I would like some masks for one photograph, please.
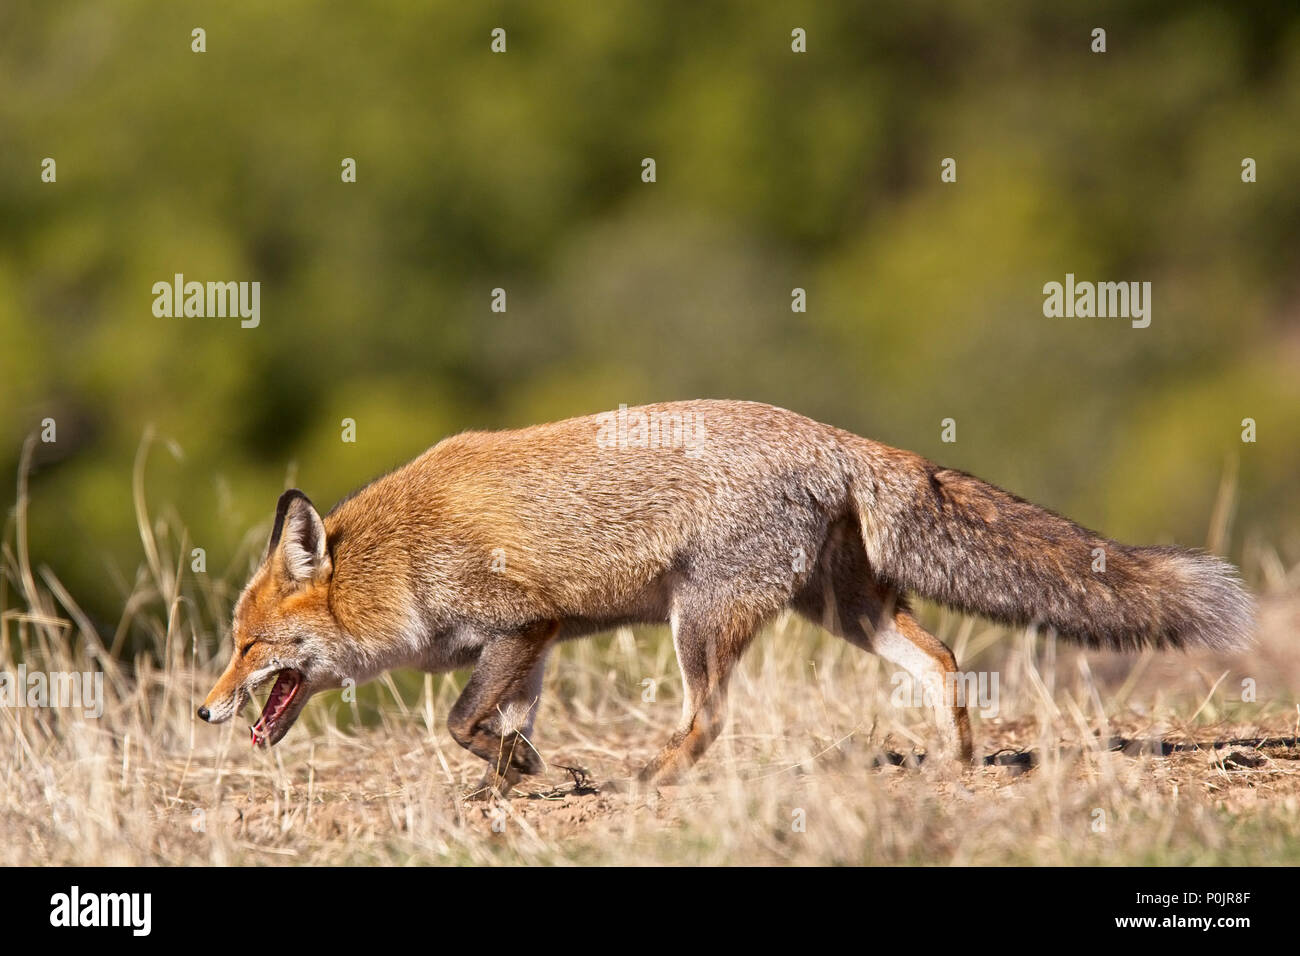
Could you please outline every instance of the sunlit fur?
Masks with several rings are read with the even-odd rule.
[[[701,440],[692,448],[599,441],[606,418],[590,416],[518,430],[457,434],[347,498],[322,519],[301,491],[282,495],[268,555],[241,596],[234,619],[234,658],[205,703],[214,722],[236,714],[253,689],[287,667],[301,672],[305,685],[281,734],[311,693],[406,664],[436,671],[477,665],[448,723],[456,740],[488,761],[499,783],[539,769],[539,759],[528,740],[547,651],[553,642],[636,622],[671,622],[685,690],[683,723],[645,775],[666,780],[690,765],[716,735],[730,670],[760,626],[788,606],[930,682],[956,670],[951,653],[910,616],[909,593],[1013,624],[1039,624],[1087,645],[1119,648],[1241,645],[1251,632],[1252,603],[1230,566],[1213,556],[1175,548],[1124,546],[978,479],[782,409],[746,402],[700,401],[649,406],[630,413],[699,422]],[[962,707],[937,712],[945,739],[967,758],[971,750],[969,722]]]

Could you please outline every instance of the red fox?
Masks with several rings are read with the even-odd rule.
[[[273,745],[285,735],[312,694],[404,665],[436,672],[474,667],[447,721],[453,739],[488,763],[487,785],[501,792],[544,766],[531,738],[547,654],[557,642],[632,623],[669,622],[683,681],[684,703],[680,727],[639,776],[650,783],[671,781],[693,764],[719,733],[729,674],[761,626],[786,607],[908,671],[924,687],[942,688],[957,666],[951,650],[919,625],[909,609],[908,593],[1009,624],[1044,626],[1087,646],[1119,649],[1242,646],[1252,629],[1253,604],[1231,565],[1209,554],[1174,548],[1122,545],[972,476],[777,407],[742,401],[693,401],[652,405],[509,431],[459,433],[344,499],[322,518],[302,491],[289,490],[280,497],[266,555],[238,600],[233,619],[233,657],[197,714],[216,724],[239,713],[257,687],[276,680],[252,734],[254,744]],[[966,708],[940,692],[933,696],[945,751],[969,762],[974,748]]]

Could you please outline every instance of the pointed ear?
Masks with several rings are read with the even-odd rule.
[[[284,574],[290,581],[299,582],[328,578],[331,568],[323,521],[307,496],[294,488],[283,493],[278,502],[276,516],[267,554],[268,559],[279,553]]]

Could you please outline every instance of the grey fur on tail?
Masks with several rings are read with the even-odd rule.
[[[1254,603],[1231,564],[1205,552],[1166,546],[1139,547],[1121,544],[968,474],[938,466],[918,456],[864,441],[857,451],[861,466],[855,489],[865,547],[876,573],[897,588],[1008,624],[1044,626],[1088,646],[1125,650],[1200,646],[1228,652],[1248,645],[1253,629]]]

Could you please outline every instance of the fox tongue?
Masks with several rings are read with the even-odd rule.
[[[256,746],[266,739],[268,730],[279,715],[280,711],[292,695],[297,683],[297,676],[288,670],[280,672],[259,718],[256,724],[251,729],[252,744]]]

